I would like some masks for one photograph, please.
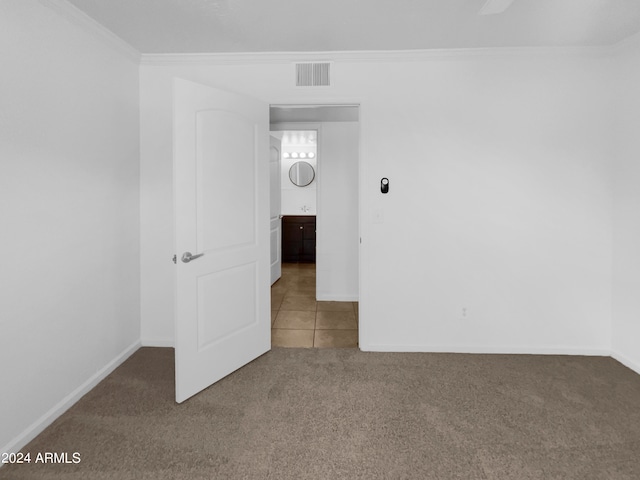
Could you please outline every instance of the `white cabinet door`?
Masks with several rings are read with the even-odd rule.
[[[281,157],[281,141],[277,138],[271,135],[270,140],[270,206],[271,210],[270,219],[270,227],[271,269],[271,286],[281,277],[281,254],[282,250],[281,245],[281,220],[280,216],[281,212]]]

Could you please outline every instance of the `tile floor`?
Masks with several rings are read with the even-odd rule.
[[[315,264],[282,263],[282,277],[271,288],[272,310],[272,346],[279,347],[354,348],[358,346],[358,302],[336,302],[316,301],[316,273]]]

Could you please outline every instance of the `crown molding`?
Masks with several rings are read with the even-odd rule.
[[[432,60],[455,59],[464,59],[476,57],[495,57],[552,55],[605,56],[609,53],[610,47],[590,46],[588,47],[516,47],[482,48],[438,49],[414,50],[348,51],[302,52],[254,52],[232,53],[146,54],[142,54],[140,60],[141,65],[161,66],[178,65],[213,65],[285,63],[313,61],[336,62],[419,62]]]
[[[285,52],[246,52],[224,53],[141,53],[114,33],[66,0],[38,0],[40,4],[51,9],[72,23],[78,26],[133,62],[141,65],[156,66],[278,64],[300,62],[405,62],[415,62],[451,60],[485,57],[560,56],[581,56],[603,58],[620,53],[628,47],[640,44],[640,32],[611,45],[598,46],[550,47],[496,47],[395,50],[359,51]]]
[[[141,53],[104,26],[70,3],[65,0],[38,0],[40,4],[54,11],[72,23],[84,29],[83,30],[98,39],[111,48],[135,63],[139,64],[141,59]]]

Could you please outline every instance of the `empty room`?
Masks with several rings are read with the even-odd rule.
[[[0,244],[4,256],[0,273],[0,479],[334,479],[635,479],[640,478],[640,85],[640,2],[625,0],[327,0],[321,3],[304,0],[1,0],[0,5]]]

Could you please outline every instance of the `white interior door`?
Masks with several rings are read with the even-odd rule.
[[[282,250],[281,243],[281,170],[281,140],[274,136],[270,136],[270,210],[271,208],[270,217],[271,279],[271,286],[281,277],[281,254]]]
[[[175,228],[177,255],[177,282],[175,333],[176,402],[182,402],[270,349],[269,235],[269,106],[256,100],[177,78],[174,84],[174,170]]]

